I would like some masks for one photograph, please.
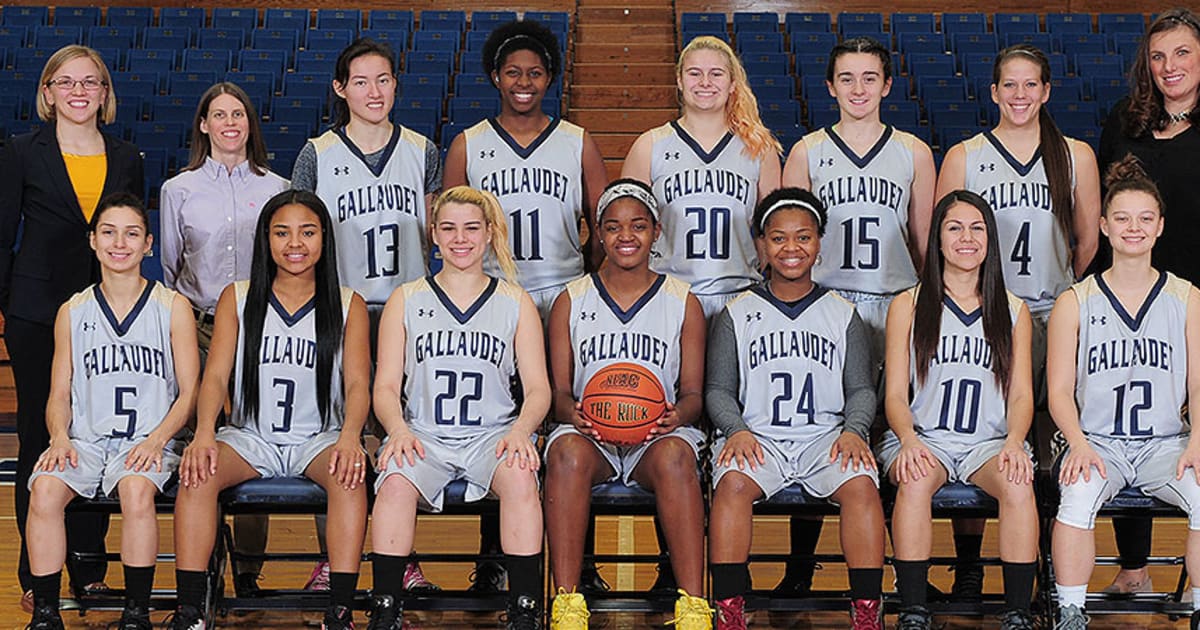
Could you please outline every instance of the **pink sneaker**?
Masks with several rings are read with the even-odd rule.
[[[853,630],[883,630],[883,612],[881,600],[860,599],[851,601],[851,618]]]
[[[441,587],[429,581],[424,575],[418,562],[411,562],[406,565],[403,582],[403,588],[407,591],[413,593],[426,593],[441,591]]]
[[[745,617],[745,602],[742,596],[716,601],[717,614],[716,615],[716,630],[747,630],[747,621]]]
[[[304,590],[317,591],[326,591],[330,590],[330,567],[327,561],[320,561],[314,568],[309,578],[304,587]]]

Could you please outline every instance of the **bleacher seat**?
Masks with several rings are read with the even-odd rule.
[[[1115,78],[1123,77],[1125,73],[1124,60],[1118,55],[1077,55],[1074,59],[1074,68],[1078,76],[1089,78],[1098,78],[1102,77]]]
[[[981,77],[986,77],[990,79],[996,54],[994,53],[969,53],[961,57],[961,62],[960,69],[964,75],[970,78]]]
[[[293,30],[270,28],[256,29],[251,34],[251,48],[258,51],[266,50],[281,51],[285,59],[285,67],[290,66],[298,45],[303,43],[298,41],[299,32]]]
[[[161,149],[167,151],[174,151],[184,143],[185,135],[190,124],[190,120],[186,121],[145,121],[132,124],[131,137],[134,143],[144,150]]]
[[[330,73],[334,70],[340,51],[322,50],[301,50],[296,53],[294,65],[294,69],[296,73]]]
[[[412,49],[421,51],[457,53],[460,43],[460,33],[456,31],[418,31],[413,34],[412,43]]]
[[[402,30],[408,32],[414,31],[414,13],[410,10],[375,9],[369,12],[367,18],[368,28],[372,29],[389,30]]]
[[[1097,31],[1105,34],[1124,33],[1135,33],[1140,36],[1144,32],[1145,22],[1142,13],[1100,13],[1097,19]]]
[[[7,26],[23,26],[30,27],[43,26],[49,24],[49,10],[47,6],[5,6],[0,21]]]
[[[800,104],[794,100],[759,100],[760,118],[767,127],[773,129],[790,127],[799,123],[801,118],[801,111]]]
[[[1045,17],[1046,31],[1052,33],[1063,35],[1087,34],[1093,32],[1091,17],[1089,13],[1047,13]]]
[[[217,81],[218,73],[210,71],[189,72],[183,71],[168,75],[166,88],[168,94],[179,96],[188,96],[198,99],[211,85]]]
[[[105,19],[106,26],[124,27],[129,26],[143,29],[152,25],[153,17],[153,7],[109,7],[106,12]]]
[[[727,17],[725,13],[717,12],[683,12],[680,16],[680,26],[681,30],[688,30],[694,27],[711,26],[716,25],[723,29],[726,27]]]
[[[150,115],[150,120],[157,122],[174,123],[181,123],[190,127],[199,100],[189,97],[170,94],[153,97],[148,106],[148,111]]]
[[[235,83],[245,91],[250,98],[259,116],[269,115],[269,107],[278,80],[275,74],[270,72],[229,72],[224,77],[225,81]]]
[[[488,76],[481,73],[467,73],[463,72],[455,75],[452,81],[455,96],[468,96],[476,98],[484,97],[490,94],[494,94],[496,89]]]
[[[957,55],[979,54],[977,53],[992,54],[998,52],[999,48],[996,35],[991,33],[960,32],[950,35],[950,49]]]
[[[790,34],[790,51],[795,55],[806,55],[821,54],[826,55],[838,41],[837,35],[830,32],[802,31]]]
[[[448,120],[468,124],[490,117],[498,115],[500,110],[500,101],[499,96],[489,98],[474,99],[466,97],[450,97],[447,113]]]
[[[139,29],[132,26],[95,26],[88,30],[87,40],[90,47],[97,48],[114,48],[131,49],[139,45]]]
[[[746,52],[741,55],[747,75],[771,75],[788,74],[790,69],[790,56],[786,53],[752,53]]]
[[[910,131],[919,125],[920,117],[920,107],[915,101],[903,100],[889,101],[885,100],[880,106],[880,117],[883,122],[904,130]]]
[[[975,127],[981,125],[981,118],[979,106],[975,101],[949,102],[931,102],[927,107],[930,122],[935,128],[944,127]]]
[[[789,34],[808,32],[827,33],[831,32],[831,18],[829,14],[824,12],[787,12],[784,18],[785,31]]]
[[[455,10],[425,10],[420,13],[419,20],[419,30],[432,30],[461,32],[465,30],[467,20],[465,11]]]
[[[1053,100],[1057,100],[1061,99],[1071,101],[1079,101],[1084,99],[1084,80],[1079,77],[1055,76],[1052,75],[1051,82],[1052,89],[1051,96]]]
[[[48,48],[28,48],[20,51],[20,53],[15,59],[13,65],[14,70],[19,71],[33,73],[39,73],[45,66],[46,62],[56,50]]]
[[[204,8],[174,7],[164,7],[160,9],[158,25],[162,27],[175,28],[185,28],[194,32],[206,26],[206,16]]]
[[[148,99],[158,95],[165,86],[165,78],[167,74],[152,70],[132,70],[134,71],[116,72],[111,73],[114,89],[118,96],[133,95],[141,96]],[[136,50],[132,53],[142,52]]]
[[[101,24],[101,14],[100,7],[96,6],[72,7],[59,6],[54,9],[54,26],[73,26],[86,30]]]
[[[38,26],[33,30],[32,45],[41,48],[58,49],[68,45],[84,43],[82,28],[77,26]]]
[[[211,24],[212,28],[219,29],[235,29],[240,30],[245,34],[259,27],[259,17],[257,9],[251,8],[216,7],[212,11]]]
[[[134,123],[144,120],[147,113],[146,98],[140,95],[128,94],[118,89],[117,96],[117,103],[115,120],[124,123],[126,127],[125,131],[128,131],[128,127]]]
[[[144,30],[142,37],[143,48],[179,51],[191,47],[193,39],[191,29],[186,27],[162,26],[148,27]]]
[[[779,18],[776,12],[734,12],[732,22],[734,34],[753,32],[779,32]],[[723,18],[719,25],[724,26]]]
[[[568,34],[570,19],[570,14],[563,11],[525,11],[523,19],[528,20],[536,21],[541,23],[555,33],[561,41],[565,41]]]
[[[517,20],[517,14],[515,11],[501,10],[494,10],[492,11],[474,11],[470,16],[470,31],[490,32],[500,25]]]
[[[845,39],[866,37],[873,40],[881,44],[890,50],[893,46],[891,37],[889,33],[883,30],[872,27],[868,24],[852,24],[846,26],[844,31],[841,32],[841,37]]]
[[[895,35],[902,33],[934,33],[936,30],[936,20],[934,14],[930,13],[896,12],[891,14],[889,22],[890,31]]]
[[[1061,50],[1061,44],[1058,36],[1047,33],[1035,32],[1008,32],[1001,36],[1001,43],[1005,47],[1021,44],[1032,46],[1048,54],[1053,51]]]
[[[218,50],[194,48],[183,51],[183,71],[188,72],[211,72],[221,76],[232,69],[232,52],[228,50]]]
[[[287,67],[287,52],[282,50],[247,49],[240,52],[237,61],[237,69],[242,72],[259,73],[270,73],[276,77],[276,88],[281,86],[281,78]]]
[[[304,73],[294,72],[286,74],[283,78],[283,95],[287,97],[309,97],[321,99],[329,98],[333,74],[329,72]]]
[[[1107,35],[1095,33],[1068,33],[1060,36],[1059,51],[1074,54],[1102,54],[1113,51],[1110,39]]]
[[[233,54],[243,49],[248,41],[246,31],[240,29],[208,28],[199,30],[196,47],[206,49],[218,49],[228,51]]]
[[[982,128],[978,125],[960,126],[951,126],[941,127],[932,125],[933,138],[943,153],[955,145],[967,140],[981,132]]]
[[[830,126],[837,122],[840,117],[840,109],[835,99],[826,94],[822,97],[810,98],[807,103],[808,128],[813,130]]]
[[[685,30],[681,30],[680,35],[680,41],[686,43],[702,36],[712,36],[727,42],[731,41],[729,34],[725,27],[713,24],[707,25],[698,25]]]
[[[987,17],[981,13],[948,12],[942,14],[941,23],[941,30],[949,38],[960,33],[987,33]]]
[[[904,55],[923,54],[935,54],[947,52],[945,39],[941,33],[910,32],[903,32],[897,35],[897,51]]]
[[[1059,124],[1072,127],[1099,126],[1102,122],[1098,105],[1092,101],[1069,101],[1052,98],[1046,105],[1050,113]]]
[[[264,13],[263,24],[263,29],[272,29],[289,30],[295,33],[303,33],[309,29],[311,16],[309,10],[303,9],[267,8]]]
[[[349,45],[355,38],[355,32],[345,29],[332,29],[322,30],[314,29],[309,31],[306,36],[305,48],[311,50],[340,51]]]
[[[371,39],[379,43],[387,44],[397,53],[407,50],[410,31],[401,28],[385,29],[368,28],[360,31],[360,38]]]
[[[795,58],[796,62],[796,73],[800,78],[805,79],[812,77],[817,77],[824,81],[829,59],[828,51],[821,53],[797,54]]]
[[[328,9],[317,9],[315,28],[322,30],[336,30],[340,29],[349,30],[356,36],[362,26],[362,13],[358,10]]]
[[[305,126],[310,136],[315,132],[320,122],[323,108],[326,100],[322,98],[278,96],[272,99],[271,106],[271,121]]]
[[[967,102],[968,96],[965,79],[957,76],[950,75],[946,76],[925,76],[916,78],[916,95],[924,104],[932,100],[953,100]]]
[[[24,47],[29,41],[29,36],[30,28],[22,25],[0,25],[0,36],[4,36],[6,42],[16,42],[16,48]]]
[[[1039,18],[1036,13],[1016,13],[998,12],[993,17],[993,31],[1001,38],[1011,33],[1032,33],[1041,32]]]
[[[739,34],[736,39],[736,47],[739,53],[782,53],[784,49],[783,34],[778,32],[748,31]]]
[[[398,77],[400,94],[430,96],[445,98],[448,90],[448,79],[447,75],[411,74],[406,73]]]
[[[884,32],[883,15],[877,12],[838,12],[835,22],[837,26],[837,30],[841,35],[846,36],[850,32],[860,32],[867,31]]]
[[[942,54],[934,56],[920,58],[913,60],[908,63],[908,74],[918,79],[931,76],[951,76],[955,74],[954,62],[951,56]]]
[[[404,72],[418,74],[452,74],[454,69],[454,53],[446,51],[440,52],[414,50],[405,54],[403,66]]]

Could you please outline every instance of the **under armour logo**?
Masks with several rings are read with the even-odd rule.
[[[995,172],[995,163],[988,163],[986,164],[979,164],[979,171],[982,172],[988,171]]]
[[[664,160],[680,159],[680,152],[676,151],[674,152],[668,151],[664,153]]]
[[[757,321],[762,321],[762,312],[755,312],[746,314],[746,322]]]
[[[335,166],[333,169],[333,173],[335,176],[350,175],[350,169],[348,165],[344,165],[342,166]]]
[[[81,323],[81,328],[83,332],[88,332],[95,331],[98,325],[94,322],[85,322],[87,321]]]
[[[493,149],[491,150],[480,150],[480,159],[487,158],[495,158],[495,150]]]
[[[596,321],[597,312],[592,312],[582,311],[580,317],[581,321]]]
[[[417,313],[418,317],[431,318],[434,316],[435,312],[433,309],[429,309],[419,308]]]
[[[1092,325],[1100,324],[1101,325],[1107,325],[1107,317],[1103,315],[1098,316],[1093,314],[1089,319],[1089,323]]]
[[[833,158],[820,158],[819,161],[819,167],[831,166],[830,167],[834,166],[835,162]]]

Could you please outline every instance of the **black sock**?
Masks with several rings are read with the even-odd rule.
[[[500,544],[500,520],[497,514],[484,514],[479,517],[480,533],[480,553],[489,555],[499,553],[501,549]]]
[[[1037,568],[1037,562],[1022,563],[1002,562],[1002,567],[1006,607],[1010,609],[1029,611],[1032,594]]]
[[[747,563],[711,563],[710,568],[712,576],[712,597],[714,601],[719,601],[745,595],[751,588],[751,579]]]
[[[543,600],[542,554],[522,555],[504,554],[504,564],[508,574],[510,600],[515,601],[522,596],[530,597],[536,601],[540,610]]]
[[[32,576],[32,587],[35,606],[41,607],[46,606],[52,607],[57,610],[59,607],[61,586],[62,570],[45,576]]]
[[[823,518],[812,519],[792,516],[789,525],[791,551],[792,555],[812,555],[816,549],[823,526]],[[789,560],[786,565],[786,575],[801,569],[811,571],[815,563],[810,560]]]
[[[156,566],[152,565],[145,567],[135,567],[127,565],[123,565],[126,595],[126,599],[138,608],[145,610],[149,609],[150,600]]]
[[[927,585],[929,566],[929,561],[910,561],[894,560],[893,564],[896,576],[898,590],[900,595],[903,608],[910,608],[914,606],[925,606],[927,602]]]
[[[958,564],[974,564],[979,561],[983,537],[982,535],[972,534],[954,534],[953,538],[955,543],[956,555],[958,559]]]
[[[1139,570],[1146,567],[1149,554],[1153,523],[1150,517],[1113,517],[1112,524],[1119,556],[1120,565],[1123,570]]]
[[[178,604],[181,606],[188,605],[198,609],[203,609],[206,590],[206,575],[204,571],[192,571],[176,569],[176,577]]]
[[[352,609],[359,575],[357,572],[353,573],[334,572],[330,572],[330,606],[343,606]]]
[[[851,600],[880,600],[882,591],[883,568],[849,568],[848,573],[850,589]]]
[[[391,595],[398,600],[403,591],[403,583],[405,570],[411,559],[411,555],[405,556],[386,555],[375,551],[372,555],[373,581],[372,593],[376,595]]]

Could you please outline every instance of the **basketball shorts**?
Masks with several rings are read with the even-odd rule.
[[[650,446],[659,441],[669,439],[680,439],[690,446],[698,460],[700,451],[705,441],[705,436],[700,430],[690,426],[682,426],[667,434],[659,435],[649,442],[630,446],[621,446],[589,440],[612,469],[613,473],[606,481],[614,481],[619,479],[627,486],[633,487],[638,485],[632,476],[638,464]],[[545,448],[547,454],[554,442],[563,436],[569,434],[583,435],[573,425],[559,424],[549,435]]]
[[[263,438],[258,432],[248,429],[231,426],[225,426],[217,430],[216,440],[229,446],[263,478],[286,477],[303,477],[308,466],[321,452],[335,444],[342,432],[336,430],[324,431],[314,435],[305,442],[299,444],[283,445],[272,443]]]
[[[78,455],[77,465],[73,467],[68,464],[63,471],[34,472],[30,478],[28,486],[32,490],[34,480],[41,476],[48,476],[60,479],[75,493],[90,500],[100,494],[110,496],[122,478],[132,476],[146,477],[161,491],[178,468],[182,446],[177,440],[169,440],[163,450],[161,472],[156,469],[139,472],[125,468],[125,459],[138,443],[124,438],[105,438],[95,443],[72,438],[71,442]]]
[[[878,476],[876,471],[862,467],[857,470],[851,465],[843,472],[841,460],[830,462],[830,453],[833,446],[842,433],[842,427],[835,427],[813,440],[801,442],[777,440],[755,435],[764,452],[764,463],[753,469],[748,465],[739,470],[736,460],[731,460],[728,466],[720,466],[717,460],[727,440],[722,436],[713,446],[711,459],[714,490],[725,475],[732,471],[740,472],[750,478],[762,491],[766,500],[790,485],[799,484],[810,494],[817,497],[826,498],[832,495],[845,483],[856,477],[864,476],[870,478],[878,488]]]

